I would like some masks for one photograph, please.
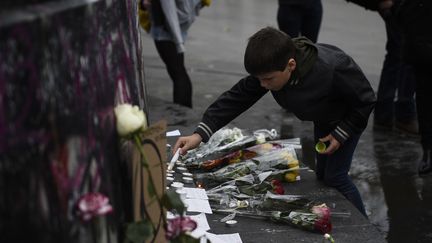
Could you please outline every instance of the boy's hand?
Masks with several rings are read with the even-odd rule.
[[[328,142],[330,143],[326,150],[320,154],[326,154],[328,155],[334,153],[340,146],[340,142],[336,139],[330,134],[323,138],[318,139],[322,142]]]
[[[192,135],[184,137],[180,137],[177,141],[174,147],[173,152],[174,153],[179,149],[177,148],[181,148],[180,153],[182,155],[186,154],[186,153],[188,150],[196,148],[201,143],[202,139],[200,135],[196,133],[192,134]]]

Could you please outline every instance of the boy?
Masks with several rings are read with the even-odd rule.
[[[282,32],[269,26],[260,30],[249,39],[244,58],[244,64],[247,71],[250,75],[242,79],[229,90],[223,93],[206,111],[201,122],[193,135],[179,138],[174,147],[174,151],[181,147],[181,154],[185,154],[190,149],[196,148],[202,142],[207,142],[213,133],[217,131],[250,107],[270,90],[273,96],[280,106],[291,111],[302,120],[314,121],[315,140],[329,143],[328,148],[322,153],[317,155],[316,173],[318,180],[323,180],[326,185],[334,187],[356,206],[362,214],[366,215],[360,194],[348,175],[354,151],[360,136],[367,124],[368,118],[375,104],[375,94],[368,81],[358,66],[349,56],[339,49],[333,46],[324,44],[315,44],[303,37],[292,39]]]

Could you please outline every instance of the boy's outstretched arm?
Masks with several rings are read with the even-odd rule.
[[[181,148],[180,153],[181,155],[185,155],[188,150],[196,148],[200,144],[202,140],[201,136],[197,133],[195,133],[189,136],[181,137],[177,140],[177,141],[174,147],[173,152],[174,153],[180,148]]]
[[[179,147],[181,149],[180,154],[184,155],[189,150],[197,147],[202,142],[206,143],[214,133],[227,124],[239,115],[249,108],[265,94],[269,91],[260,86],[259,79],[249,76],[242,79],[229,90],[225,92],[212,104],[206,110],[201,121],[192,135],[179,138],[174,147],[173,153],[175,153]]]

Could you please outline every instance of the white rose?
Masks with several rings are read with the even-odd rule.
[[[116,117],[117,125],[117,130],[120,136],[125,136],[134,132],[142,128],[147,128],[147,123],[146,118],[144,112],[140,110],[138,106],[133,106],[129,104],[120,104],[115,107],[114,112]]]

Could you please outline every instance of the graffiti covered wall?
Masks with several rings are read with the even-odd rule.
[[[146,110],[144,80],[142,70],[141,51],[136,13],[137,0],[68,0],[64,1],[13,1],[0,3],[0,82],[0,242],[117,242],[121,240],[124,223],[131,220],[131,202],[130,182],[127,176],[128,168],[119,155],[113,108],[116,104],[126,102],[138,105]],[[107,196],[114,209],[112,213],[98,220],[84,221],[77,214],[76,205],[78,198],[89,192],[100,192]]]

